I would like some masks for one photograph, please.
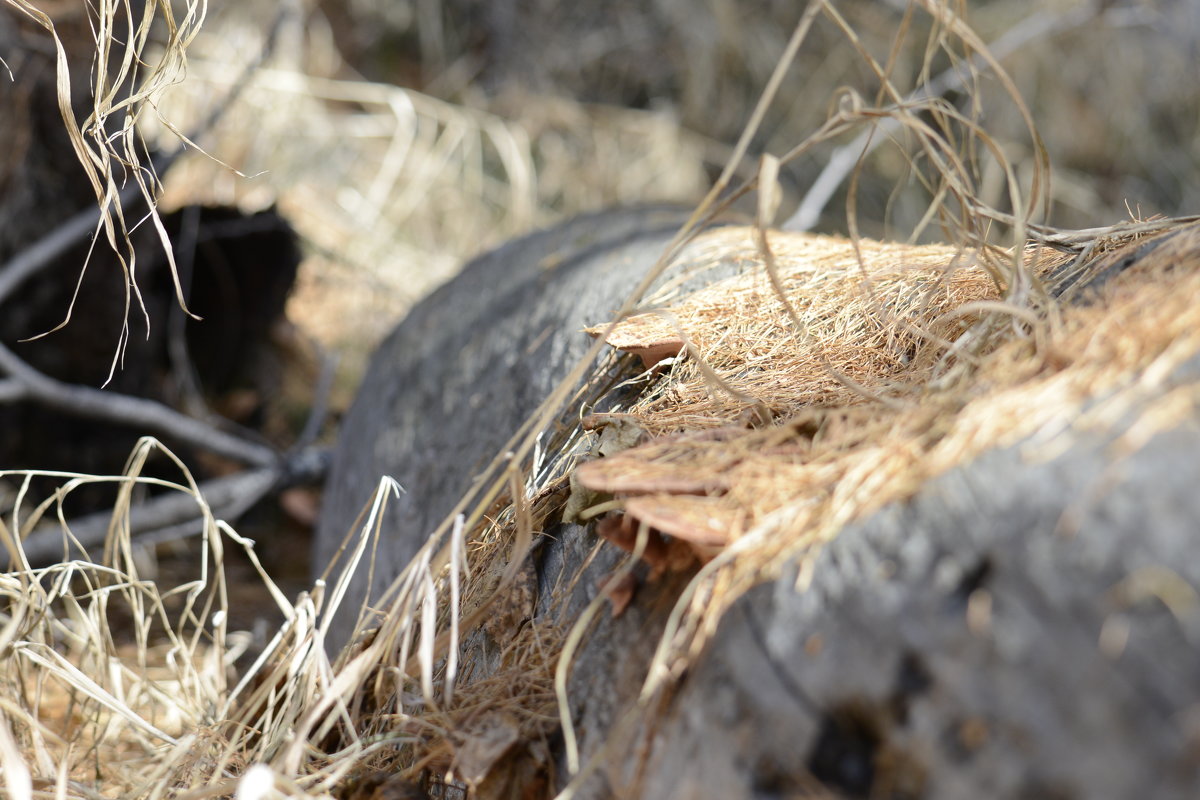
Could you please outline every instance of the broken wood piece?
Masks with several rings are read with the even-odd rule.
[[[709,548],[722,548],[736,537],[736,532],[740,525],[739,515],[735,510],[719,503],[719,498],[662,494],[631,497],[626,504],[625,514],[660,531],[699,547],[698,554],[705,558],[715,554]]]
[[[685,350],[686,342],[676,327],[659,314],[648,313],[633,316],[617,323],[604,339],[606,343],[617,349],[637,355],[641,358],[644,366],[648,369],[666,359],[678,356]],[[586,333],[595,338],[603,336],[610,326],[606,324],[585,329]]]
[[[614,494],[669,494],[702,495],[722,494],[727,490],[728,482],[725,476],[712,473],[711,468],[706,465],[701,467],[654,462],[632,455],[619,454],[615,456],[590,461],[577,467],[575,474],[576,480],[589,490]],[[624,453],[637,453],[636,449]]]

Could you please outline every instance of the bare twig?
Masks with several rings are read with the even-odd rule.
[[[202,531],[201,509],[193,495],[172,491],[130,509],[130,529],[133,537],[152,530],[154,541],[181,537]],[[280,471],[274,467],[265,467],[213,480],[199,485],[200,494],[211,509],[215,517],[231,521],[264,496],[276,483]],[[65,542],[58,523],[54,522],[34,531],[22,544],[28,560],[33,566],[82,556]],[[82,517],[70,524],[71,534],[80,547],[86,548],[102,546],[113,524],[113,511],[102,511]],[[163,531],[174,531],[176,535],[165,537],[158,535]]]
[[[0,403],[6,403],[15,402],[22,399],[28,395],[28,391],[22,383],[13,379],[0,379]]]
[[[329,451],[323,448],[305,448],[295,450],[277,463],[214,479],[198,485],[197,490],[215,517],[231,523],[269,494],[290,486],[315,482],[322,478],[329,462]],[[130,509],[129,532],[134,542],[144,545],[180,539],[202,533],[204,522],[198,502],[191,494],[172,492],[158,495]],[[21,545],[28,561],[35,566],[84,555],[75,545],[64,542],[63,532],[57,522],[36,527]],[[113,523],[113,511],[101,511],[70,521],[71,538],[83,549],[103,546]]]
[[[321,366],[313,398],[313,403],[304,427],[299,435],[294,449],[306,448],[314,442],[319,435],[328,415],[329,401],[335,377],[338,360],[336,356],[321,352],[320,359]]]
[[[263,466],[274,464],[279,458],[272,448],[223,431],[176,411],[157,401],[112,393],[89,387],[62,382],[40,372],[14,354],[8,347],[0,343],[0,368],[9,374],[9,381],[15,381],[21,389],[20,399],[37,401],[48,407],[69,413],[131,426],[143,431],[162,434],[189,445],[250,465]],[[18,392],[14,386],[6,392],[10,398]]]

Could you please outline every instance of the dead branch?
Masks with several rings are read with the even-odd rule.
[[[216,519],[233,522],[269,494],[291,486],[319,481],[323,476],[329,460],[329,451],[323,448],[308,448],[291,452],[274,464],[215,479],[199,484],[198,491]],[[191,494],[172,492],[159,495],[131,507],[129,515],[129,532],[136,544],[147,545],[199,535],[203,530],[204,522],[197,500]],[[29,563],[35,566],[88,556],[79,549],[97,548],[103,545],[113,526],[113,511],[100,511],[68,522],[72,543],[67,542],[57,521],[40,524],[24,541],[22,546]]]
[[[275,466],[251,470],[204,483],[199,486],[200,493],[216,518],[230,520],[236,518],[273,488],[279,476],[279,471]],[[158,532],[166,529],[183,528],[178,538],[200,532],[203,522],[197,499],[190,494],[171,492],[130,508],[130,528],[134,538],[149,531]],[[39,525],[22,545],[30,564],[45,564],[87,556],[65,540],[56,520]],[[114,523],[113,511],[101,511],[68,523],[71,535],[81,548],[101,547]]]
[[[21,359],[6,346],[0,343],[0,369],[8,373],[9,377],[0,396],[7,400],[32,400],[59,411],[138,428],[145,431],[164,435],[189,445],[244,463],[256,466],[273,465],[279,458],[274,449],[218,429],[212,425],[182,414],[157,401],[107,392],[99,389],[62,382],[40,372]]]

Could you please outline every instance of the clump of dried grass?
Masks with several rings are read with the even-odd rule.
[[[654,440],[612,457],[635,488],[621,490],[625,513],[652,502],[662,528],[692,512],[719,520],[724,539],[697,551],[707,561],[680,600],[644,691],[651,698],[692,662],[730,602],[793,556],[809,556],[848,522],[913,492],[924,480],[985,450],[1030,438],[1053,448],[1055,434],[1139,412],[1121,443],[1130,447],[1196,407],[1195,386],[1163,389],[1171,369],[1198,351],[1194,272],[1176,267],[1195,258],[1194,235],[1111,283],[1091,305],[1059,310],[1039,280],[1073,257],[1086,269],[1109,244],[1099,232],[1074,242],[1030,226],[1039,198],[1025,199],[1016,172],[970,114],[930,98],[912,99],[889,84],[891,64],[858,50],[881,83],[876,103],[850,92],[822,130],[793,150],[792,157],[884,118],[898,120],[897,150],[931,200],[919,228],[939,223],[960,248],[908,250],[856,240],[845,243],[724,231],[704,239],[724,257],[762,261],[749,278],[675,304],[665,335],[684,334],[691,347],[640,402],[621,410]],[[238,639],[228,632],[220,563],[226,540],[254,549],[207,513],[201,579],[169,592],[140,579],[124,529],[127,496],[118,507],[109,560],[34,570],[22,562],[15,536],[8,534],[18,568],[5,577],[10,599],[1,644],[25,673],[3,685],[9,723],[0,729],[0,757],[14,798],[52,790],[66,798],[103,792],[198,797],[240,790],[240,795],[326,796],[369,768],[456,778],[484,793],[519,743],[527,762],[554,725],[552,687],[583,632],[528,625],[494,660],[483,659],[470,634],[517,585],[535,532],[554,514],[570,454],[538,460],[535,445],[561,408],[611,379],[582,365],[544,405],[455,518],[447,521],[362,621],[369,629],[331,664],[323,643],[345,584],[334,579],[293,603],[275,593],[286,622],[248,667],[238,662]],[[481,137],[488,124],[429,106],[425,127],[401,128],[395,120],[417,112],[415,96],[369,86],[357,95],[346,85],[305,81],[289,98],[352,107],[325,142],[350,137],[358,124],[385,149],[370,165],[391,164],[381,197],[412,161],[386,153],[423,134],[449,153],[467,139],[472,159],[506,139]],[[931,51],[949,42],[951,62],[969,65],[981,49],[950,8],[924,2],[937,25]],[[987,148],[1010,186],[1011,214],[979,203],[978,148]],[[372,559],[371,539],[392,487],[384,484],[347,553],[352,566]],[[637,489],[638,473],[655,471],[680,483],[708,481],[700,494]],[[114,601],[132,608],[134,646],[122,654],[108,617]],[[753,133],[752,125],[703,210],[718,206]],[[793,55],[816,17],[830,8],[817,1],[793,38]],[[998,220],[1011,238],[1007,249],[995,247]],[[166,488],[195,494],[190,478]],[[1032,229],[1045,247],[1031,250],[1025,234]],[[760,205],[764,227],[777,204]],[[166,649],[155,649],[151,633],[166,636]],[[136,464],[122,485],[140,484]],[[86,582],[83,592],[69,587],[66,576]],[[569,705],[560,709],[571,741]],[[377,206],[376,222],[396,211]],[[359,196],[348,206],[373,211]],[[297,76],[266,74],[286,85]],[[843,19],[834,26],[856,41]],[[770,196],[771,179],[756,188]]]
[[[903,500],[931,478],[993,449],[1025,443],[1030,454],[1056,452],[1082,430],[1119,431],[1118,453],[1196,413],[1200,384],[1171,384],[1176,369],[1200,352],[1197,311],[1189,299],[1200,286],[1200,229],[1193,224],[1178,229],[1094,293],[1087,304],[1062,308],[1054,325],[1037,338],[1022,321],[1003,341],[971,356],[970,368],[937,381],[942,361],[915,359],[903,367],[905,392],[897,403],[853,395],[841,386],[842,397],[777,391],[777,375],[747,370],[725,377],[740,398],[768,397],[793,404],[776,425],[748,427],[738,404],[723,399],[701,369],[673,367],[660,378],[658,390],[622,412],[623,422],[643,425],[651,441],[580,468],[581,481],[595,489],[619,490],[627,514],[696,544],[699,555],[713,557],[711,530],[724,533],[723,550],[711,561],[680,606],[678,638],[665,637],[657,676],[678,674],[695,654],[726,603],[750,586],[775,576],[777,567],[799,555],[810,565],[818,547],[847,525],[888,503]],[[695,347],[698,358],[714,358],[709,367],[747,360],[765,345],[786,346],[781,340],[758,337],[738,342],[734,353],[720,334],[728,329],[786,330],[788,314],[765,303],[710,316],[695,307],[675,310],[682,331],[715,345]],[[788,361],[797,386],[836,385],[825,363]],[[971,299],[942,297],[927,308],[957,322]],[[830,348],[829,363],[851,362],[858,342],[839,343],[834,335],[819,340]],[[1102,275],[1129,256],[1128,250],[1095,259],[1089,271]],[[693,399],[705,413],[680,413],[667,394]],[[845,301],[827,296],[822,318],[836,319]],[[980,269],[975,271],[980,297],[995,291]],[[1048,273],[1066,257],[1060,253],[1035,270]],[[743,291],[751,289],[756,278],[741,279]],[[864,290],[859,314],[871,308]],[[843,255],[852,263],[852,248],[843,242]],[[790,331],[792,346],[802,347],[802,339]],[[943,263],[950,265],[955,255],[943,252]]]
[[[20,746],[20,752],[7,752],[3,766],[10,796],[21,799],[51,791],[65,797],[90,796],[92,792],[156,795],[197,772],[216,779],[241,770],[238,752],[222,752],[226,734],[220,727],[220,710],[228,697],[230,670],[249,643],[245,635],[228,632],[222,556],[226,536],[238,541],[230,529],[212,518],[185,469],[179,483],[139,477],[146,459],[158,446],[149,439],[138,445],[125,476],[58,475],[64,482],[58,494],[31,510],[22,505],[26,486],[40,472],[6,472],[3,476],[23,481],[9,521],[0,530],[13,567],[4,577],[3,629],[5,738]],[[131,547],[128,531],[130,500],[138,486],[191,494],[205,520],[205,542],[194,580],[172,587],[160,587],[142,573],[146,564]],[[118,487],[118,497],[104,559],[67,561],[34,569],[25,558],[19,536],[48,514],[57,516],[68,542],[71,532],[62,515],[62,501],[81,485],[107,483]]]
[[[458,574],[437,583],[429,561],[440,541],[433,539],[388,595],[397,612],[366,642],[332,663],[324,644],[332,616],[345,591],[348,574],[289,601],[261,568],[252,542],[213,516],[186,468],[151,438],[139,443],[123,476],[57,475],[34,471],[0,473],[2,478],[60,477],[64,482],[56,496],[28,510],[21,489],[8,522],[0,522],[0,533],[14,567],[0,580],[0,650],[7,666],[0,684],[0,772],[14,800],[50,794],[64,798],[107,796],[328,796],[356,775],[408,753],[441,764],[444,737],[478,717],[479,693],[495,694],[495,683],[464,690],[452,704],[452,680],[433,685],[436,614],[452,605],[440,592],[459,592]],[[164,586],[145,574],[148,555],[130,540],[132,495],[147,489],[184,494],[194,499],[204,530],[193,577],[175,586]],[[114,484],[119,493],[103,555],[34,568],[25,558],[20,538],[47,515],[57,516],[66,545],[75,547],[62,504],[79,485]],[[230,601],[224,562],[230,545],[249,557],[284,620],[265,641],[229,629]],[[549,713],[530,704],[530,696],[551,704],[548,680],[523,667],[504,680],[504,690],[513,698],[515,730],[528,737]],[[349,553],[354,562],[368,554],[369,536],[396,487],[385,480]],[[157,451],[174,461],[182,473],[178,482],[142,476],[145,461]],[[530,664],[537,656],[523,651],[519,659],[504,653],[499,662]],[[525,640],[511,648],[539,648],[543,641]],[[452,536],[455,552],[462,553],[461,528]],[[457,724],[438,727],[439,713]]]

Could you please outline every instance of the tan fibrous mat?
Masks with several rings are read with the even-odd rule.
[[[730,228],[709,233],[698,246],[712,258],[754,261],[756,267],[688,296],[668,309],[626,318],[607,334],[607,342],[656,362],[660,373],[640,399],[617,413],[588,420],[594,430],[611,423],[640,429],[640,445],[580,465],[574,478],[584,489],[616,496],[630,517],[691,544],[703,561],[735,542],[746,580],[759,580],[784,558],[831,537],[847,523],[912,494],[926,481],[991,449],[1024,443],[1031,457],[1052,453],[1078,429],[1110,429],[1116,420],[1137,418],[1117,441],[1128,448],[1193,413],[1200,386],[1165,384],[1177,367],[1200,350],[1200,310],[1193,301],[1200,289],[1200,226],[1191,225],[1123,247],[1129,235],[1095,246],[1081,274],[1075,302],[1059,305],[1047,292],[1075,255],[1047,247],[1028,248],[1022,265],[1029,291],[1023,304],[1012,298],[1013,265],[1000,253],[980,255],[945,247],[921,247],[774,233],[767,240],[775,259],[774,282],[752,229]]]

